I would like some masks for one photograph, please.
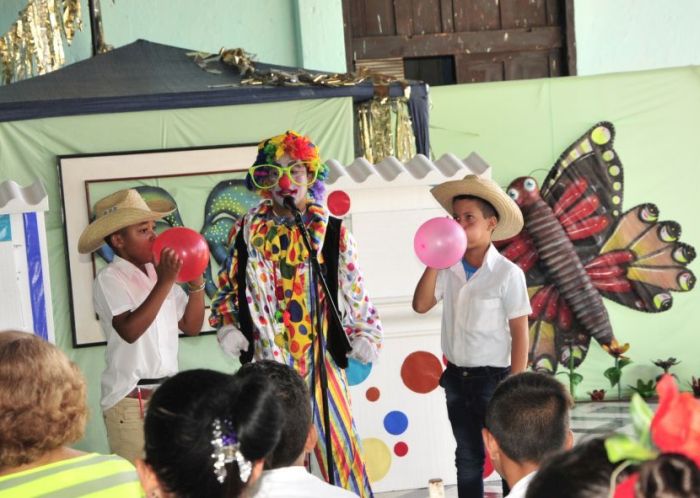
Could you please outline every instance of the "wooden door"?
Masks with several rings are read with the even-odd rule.
[[[418,76],[432,84],[461,83],[523,79],[572,75],[576,73],[575,41],[573,27],[573,0],[343,0],[347,57],[349,69],[369,66],[380,70],[384,67],[397,76],[411,78]],[[396,62],[403,61],[403,74],[397,74],[402,65]]]

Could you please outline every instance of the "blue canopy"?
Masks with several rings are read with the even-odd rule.
[[[367,100],[374,96],[374,85],[368,81],[356,85],[336,87],[308,86],[243,86],[237,69],[217,61],[210,62],[209,67],[218,70],[217,74],[201,69],[188,54],[190,50],[139,40],[130,44],[65,67],[51,73],[0,87],[0,122],[61,116],[245,104],[305,99],[322,99],[338,97],[352,97],[356,103]],[[429,153],[428,120],[428,86],[421,82],[410,82],[411,92],[409,104],[416,140],[417,152],[425,154]],[[299,69],[256,62],[256,68],[263,71],[277,69],[292,72]],[[400,83],[391,83],[390,96],[403,96],[403,89]]]

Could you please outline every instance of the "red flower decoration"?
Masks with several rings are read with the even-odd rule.
[[[303,161],[311,161],[317,157],[316,147],[307,137],[288,132],[285,137],[283,143],[285,152],[293,159]]]
[[[657,385],[657,392],[659,396],[659,405],[651,425],[652,440],[662,453],[680,453],[691,459],[700,467],[700,400],[695,399],[692,394],[679,392],[674,378],[668,374],[663,376]]]
[[[615,491],[614,498],[635,498],[635,488],[639,477],[639,473],[634,473],[628,477],[618,485],[616,486]]]

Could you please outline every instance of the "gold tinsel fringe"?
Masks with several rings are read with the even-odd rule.
[[[361,153],[370,162],[375,164],[387,157],[393,155],[401,161],[406,161],[412,158],[416,153],[415,140],[406,97],[390,98],[375,98],[357,105],[357,115]]]
[[[273,70],[263,71],[256,68],[253,55],[240,48],[223,49],[217,54],[194,52],[189,54],[202,69],[217,74],[222,72],[211,66],[212,61],[220,61],[239,70],[242,85],[293,86],[323,86],[332,87],[356,85],[364,81],[371,81],[375,86],[375,98],[356,106],[356,117],[359,129],[361,153],[369,162],[376,163],[387,157],[393,155],[403,162],[410,159],[416,154],[415,139],[408,109],[408,100],[410,96],[410,87],[405,80],[399,80],[391,76],[369,72],[365,67],[356,73],[311,73],[303,69],[292,71]],[[389,83],[399,81],[404,84],[404,97],[392,98],[388,97]]]
[[[0,36],[0,60],[2,64],[2,83],[7,84],[33,76],[47,73],[59,68],[65,63],[63,40],[70,44],[77,30],[82,30],[80,0],[29,0],[26,7],[20,12],[18,18],[4,35]]]

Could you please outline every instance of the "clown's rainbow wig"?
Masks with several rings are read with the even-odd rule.
[[[307,137],[290,130],[283,134],[264,140],[258,144],[258,154],[253,166],[264,164],[280,164],[276,162],[285,154],[289,155],[293,160],[303,161],[307,162],[309,170],[312,174],[316,172],[316,180],[308,187],[308,194],[317,202],[322,203],[325,191],[325,182],[329,173],[329,167],[320,160],[318,147]],[[247,188],[265,198],[271,198],[270,189],[260,189],[254,185],[249,172],[244,179]]]

